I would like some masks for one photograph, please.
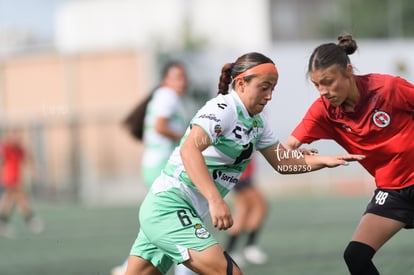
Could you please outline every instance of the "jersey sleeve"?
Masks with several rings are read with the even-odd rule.
[[[414,84],[410,83],[404,79],[399,77],[395,77],[393,83],[394,87],[390,89],[393,91],[391,97],[392,97],[394,101],[396,106],[401,106],[404,108],[406,107],[408,112],[409,110],[411,113],[414,109]]]
[[[218,138],[222,132],[230,127],[232,120],[233,122],[234,111],[232,106],[225,102],[221,102],[215,99],[208,102],[199,110],[190,123],[190,127],[197,125],[201,127],[206,133],[210,138],[212,144],[216,143]]]
[[[263,126],[263,133],[257,145],[257,150],[262,150],[267,148],[277,143],[278,142],[278,138],[277,136],[270,126],[265,116],[263,115],[262,114]]]
[[[180,100],[179,96],[175,94],[175,92],[167,88],[160,88],[159,92],[155,95],[154,101],[155,101],[154,105],[153,112],[155,112],[155,117],[160,117],[167,118],[171,117],[174,113],[178,105]]]
[[[332,126],[329,125],[325,116],[324,115],[326,112],[323,105],[321,99],[317,99],[311,106],[301,121],[292,132],[291,135],[298,139],[302,143],[306,143],[308,144],[314,141],[321,139],[328,139],[332,137],[332,136],[329,130]]]

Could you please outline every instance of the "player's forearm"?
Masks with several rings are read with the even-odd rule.
[[[290,159],[285,159],[278,161],[277,162],[275,169],[275,171],[281,174],[300,174],[318,170],[325,167],[324,163],[312,157],[306,156],[304,156],[300,158],[296,158],[296,156],[295,156]]]
[[[296,149],[298,150],[286,149],[282,144],[278,143],[273,146],[261,151],[264,156],[274,169],[277,172],[281,174],[297,174],[306,173],[318,170],[325,167],[334,167],[346,163],[345,159],[346,160],[354,161],[359,159],[359,156],[355,155],[335,156],[330,156],[308,155],[300,150]]]

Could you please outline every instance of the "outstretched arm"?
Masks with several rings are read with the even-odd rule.
[[[336,167],[340,165],[347,165],[351,161],[357,161],[362,160],[365,156],[361,155],[347,154],[332,156],[323,156],[306,154],[300,150],[296,149],[287,149],[280,143],[276,143],[275,145],[261,151],[261,152],[265,158],[274,169],[276,172],[283,174],[296,174],[305,173],[318,170],[327,167]]]

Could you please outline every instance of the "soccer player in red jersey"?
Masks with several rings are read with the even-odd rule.
[[[348,56],[356,51],[357,44],[350,34],[338,37],[338,44],[330,43],[319,45],[311,55],[308,67],[308,75],[321,96],[311,106],[300,123],[293,131],[285,144],[290,149],[297,148],[304,143],[309,143],[321,139],[330,139],[335,141],[347,151],[354,154],[362,154],[367,157],[359,162],[375,179],[376,189],[354,234],[344,253],[345,261],[351,274],[362,274],[367,275],[379,273],[372,261],[374,254],[396,233],[403,228],[412,228],[414,224],[414,150],[414,85],[399,77],[382,74],[355,75]]]
[[[30,160],[27,150],[23,147],[19,131],[15,129],[10,129],[6,134],[5,139],[1,142],[0,155],[2,159],[1,171],[1,180],[3,191],[1,198],[0,217],[0,235],[8,237],[13,237],[14,235],[13,231],[9,224],[11,214],[15,205],[19,207],[21,212],[24,217],[28,227],[33,233],[39,233],[44,229],[43,221],[36,217],[31,207],[24,187],[21,181],[22,167],[23,163]]]

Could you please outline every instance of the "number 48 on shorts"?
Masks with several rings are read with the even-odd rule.
[[[388,197],[388,192],[380,191],[379,191],[375,197],[375,203],[379,205],[384,205],[385,202],[387,197]]]

